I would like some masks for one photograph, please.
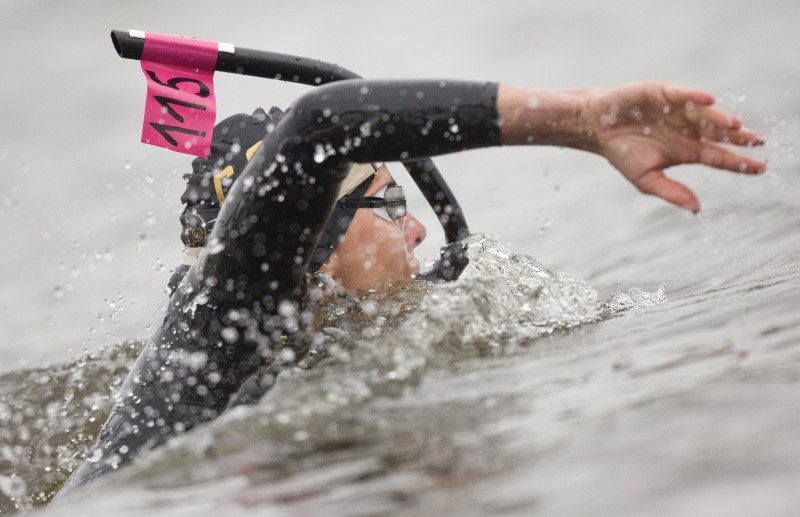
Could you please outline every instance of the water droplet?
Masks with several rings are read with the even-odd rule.
[[[93,449],[90,454],[86,457],[86,461],[90,462],[91,463],[97,463],[103,456],[103,452],[101,448],[97,447],[97,448]]]
[[[208,253],[214,255],[219,253],[224,250],[225,246],[218,238],[212,237],[209,241],[206,246]]]
[[[226,327],[221,330],[221,336],[227,343],[232,344],[236,342],[239,336],[238,330],[234,327]]]
[[[63,287],[59,285],[56,285],[53,290],[53,294],[55,298],[59,299],[64,297],[65,293],[65,291]]]
[[[132,168],[132,163],[129,161],[125,161],[123,165],[123,169],[126,171],[130,171]]]
[[[15,476],[16,475],[8,476],[0,475],[0,491],[11,498],[21,497],[26,494],[27,486],[24,480]]]
[[[288,363],[294,361],[296,356],[295,352],[289,348],[284,348],[280,353],[280,360],[285,363]]]
[[[325,151],[323,146],[319,144],[315,145],[315,150],[313,158],[316,163],[321,163],[325,160],[326,154],[325,156]]]
[[[121,461],[121,457],[117,454],[112,454],[106,459],[106,463],[111,466],[111,468],[115,470],[118,468]]]
[[[195,371],[204,368],[208,360],[208,356],[205,352],[199,351],[188,354],[186,354],[181,357],[181,361],[191,369]],[[187,380],[192,384],[191,378]]]
[[[297,304],[289,301],[283,300],[280,304],[278,308],[278,312],[281,316],[285,318],[293,316],[297,313]]]

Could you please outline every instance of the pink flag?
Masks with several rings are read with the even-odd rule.
[[[210,153],[212,136],[216,112],[213,78],[218,52],[218,42],[150,33],[146,33],[143,51],[140,62],[148,84],[142,135],[142,142],[193,155],[205,157]]]

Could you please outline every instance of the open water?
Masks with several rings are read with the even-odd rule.
[[[46,515],[230,515],[283,514],[796,515],[800,509],[800,217],[800,70],[797,2],[519,2],[465,6],[464,2],[345,3],[313,2],[290,6],[254,2],[223,4],[85,2],[64,10],[34,2],[2,2],[0,53],[4,73],[0,88],[0,155],[4,165],[0,217],[6,245],[0,259],[0,512],[34,508]],[[447,286],[402,285],[386,294],[358,295],[341,302],[341,310],[320,306],[325,355],[283,375],[259,404],[234,410],[51,507],[42,508],[80,460],[109,411],[112,397],[167,300],[162,288],[179,255],[177,214],[188,158],[138,144],[144,87],[137,63],[117,59],[106,34],[114,27],[193,35],[337,62],[368,77],[432,77],[482,79],[548,87],[602,86],[655,77],[702,87],[768,137],[766,176],[753,178],[688,166],[673,173],[698,191],[704,210],[697,218],[639,194],[602,160],[588,154],[554,149],[493,149],[448,156],[437,161],[464,206],[475,235],[470,242],[472,264],[461,281]],[[220,115],[289,103],[303,87],[217,75]],[[411,206],[431,230],[422,255],[432,256],[443,242],[435,220],[418,196]]]

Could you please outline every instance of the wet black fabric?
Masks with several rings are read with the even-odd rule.
[[[227,118],[216,125],[213,132],[211,151],[207,158],[197,158],[192,161],[192,172],[184,175],[188,187],[180,198],[185,207],[180,219],[182,228],[181,238],[185,245],[192,247],[203,246],[215,223],[221,203],[235,180],[244,170],[248,162],[247,150],[264,139],[270,124],[275,125],[284,113],[278,108],[273,106],[268,113],[261,108],[257,108],[252,115],[238,114]],[[220,176],[220,172],[225,171],[230,166],[230,175]]]
[[[486,83],[431,81],[374,81],[352,80],[325,85],[301,97],[266,137],[238,180],[231,187],[205,248],[177,287],[169,303],[164,320],[136,362],[121,390],[121,398],[99,435],[92,457],[100,460],[83,464],[72,476],[66,488],[77,486],[132,459],[144,449],[163,443],[167,438],[217,416],[246,379],[262,366],[270,364],[277,343],[298,330],[297,309],[302,298],[307,271],[319,239],[334,208],[340,185],[352,162],[396,161],[500,144],[496,107],[496,84]]]
[[[229,117],[216,125],[213,134],[211,152],[208,157],[193,160],[191,173],[184,175],[188,187],[180,198],[185,207],[180,217],[182,242],[188,247],[201,247],[205,245],[217,219],[221,205],[234,181],[241,175],[248,163],[251,148],[262,141],[271,125],[277,124],[284,112],[273,106],[268,113],[258,107],[252,115],[240,114]],[[337,204],[329,223],[322,235],[309,266],[310,271],[317,271],[328,258],[348,229],[354,213]],[[352,195],[362,195],[371,182],[365,181]],[[180,279],[181,275],[172,277],[169,284],[171,293]]]

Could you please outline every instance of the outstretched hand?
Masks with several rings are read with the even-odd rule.
[[[765,143],[760,135],[742,127],[741,120],[714,106],[714,97],[702,91],[684,88],[659,82],[647,82],[605,90],[585,90],[584,107],[581,114],[585,130],[592,138],[592,150],[604,156],[630,181],[642,192],[660,197],[669,202],[696,212],[700,211],[700,204],[695,194],[685,185],[667,177],[663,171],[668,167],[681,164],[700,163],[712,167],[745,174],[759,174],[765,170],[765,163],[737,153],[725,146],[756,146]]]

